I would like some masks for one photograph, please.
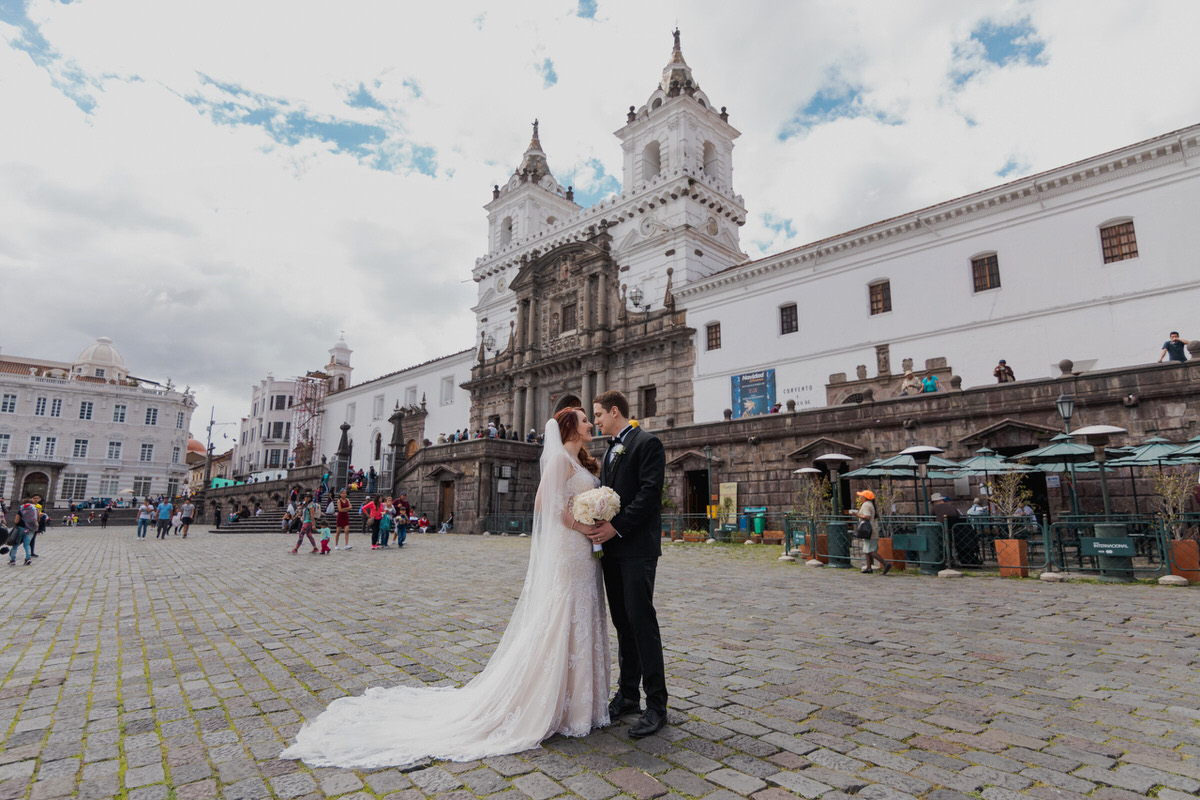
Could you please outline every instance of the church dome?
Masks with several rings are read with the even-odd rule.
[[[124,380],[127,374],[123,359],[109,337],[99,337],[96,342],[85,349],[76,360],[72,367],[73,375],[91,380],[97,379],[106,381],[117,380]]]
[[[204,444],[195,439],[189,439],[187,445],[187,453],[195,453],[202,456],[206,455],[206,450]]]
[[[120,354],[113,345],[112,340],[108,337],[99,337],[96,342],[85,349],[76,360],[76,364],[84,364],[103,367],[108,366],[124,370],[124,363]]]

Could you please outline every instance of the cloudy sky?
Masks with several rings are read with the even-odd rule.
[[[1192,57],[1200,4],[1191,0],[797,1],[522,0],[518,2],[445,2],[269,0],[0,0],[0,273],[9,310],[0,340],[3,353],[70,360],[97,336],[111,336],[135,375],[194,387],[200,406],[192,433],[202,439],[210,405],[221,422],[247,414],[250,385],[270,373],[285,378],[320,366],[343,330],[360,381],[474,344],[472,265],[486,245],[484,205],[517,165],[536,116],[551,168],[585,206],[620,190],[621,150],[614,136],[629,106],[643,104],[661,75],[676,24],[696,80],[743,134],[734,147],[735,184],[750,210],[742,247],[755,257],[1200,122],[1200,76]]]

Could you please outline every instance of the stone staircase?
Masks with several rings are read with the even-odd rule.
[[[264,508],[261,515],[238,520],[232,523],[222,520],[220,529],[210,529],[211,533],[248,534],[283,533],[282,520],[286,510],[286,506],[273,508]],[[347,493],[352,505],[350,520],[350,531],[358,534],[362,529],[362,518],[358,511],[370,499],[366,491],[357,491]],[[328,515],[322,520],[333,529],[335,519],[333,515]],[[329,501],[326,497],[321,504],[326,508]]]

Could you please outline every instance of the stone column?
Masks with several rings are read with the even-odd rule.
[[[526,388],[522,387],[517,387],[514,393],[513,410],[513,423],[523,438],[527,430],[525,418],[525,402]]]
[[[595,373],[588,371],[584,371],[582,378],[582,391],[581,402],[585,410],[590,414],[592,401],[596,394],[595,389]]]
[[[608,280],[605,274],[599,275],[599,325],[602,327],[607,327],[609,323],[609,311]]]
[[[524,430],[522,430],[522,436],[528,433],[528,428],[538,428],[538,421],[536,415],[536,396],[537,390],[535,386],[530,386],[526,389],[525,400],[525,413]]]
[[[525,346],[526,325],[525,322],[525,301],[523,300],[518,303],[516,315],[517,319],[516,347],[514,349],[519,349]]]
[[[595,296],[592,277],[588,276],[585,282],[584,301],[584,306],[580,323],[581,330],[588,331],[593,327],[593,308]]]
[[[536,298],[529,300],[529,318],[527,322],[528,338],[528,344],[535,347],[539,344],[540,328],[539,322],[540,312],[540,301]]]
[[[608,381],[607,370],[599,370],[595,375],[596,386],[595,393],[597,395],[601,394],[608,390]]]

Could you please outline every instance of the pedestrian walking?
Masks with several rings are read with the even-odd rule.
[[[352,509],[352,503],[349,499],[347,491],[342,489],[336,502],[335,509],[336,515],[335,519],[336,531],[334,539],[334,549],[342,549],[338,545],[341,536],[345,534],[345,544],[344,549],[348,550],[352,548],[349,537],[349,516]]]
[[[368,526],[371,536],[371,549],[379,549],[379,526],[384,510],[381,496],[375,496],[375,498],[362,506],[360,512],[363,516]]]
[[[313,501],[312,493],[306,493],[300,512],[301,524],[297,541],[291,553],[295,555],[306,536],[312,547],[312,553],[316,555],[319,551],[313,535],[314,521],[320,514],[319,505]]]
[[[195,517],[196,512],[196,508],[189,498],[184,503],[180,510],[182,526],[182,537],[187,538],[190,527]]]
[[[869,490],[856,492],[860,502],[858,509],[850,512],[859,518],[859,531],[866,532],[869,536],[859,536],[862,546],[866,563],[861,572],[865,574],[873,573],[874,561],[878,560],[882,566],[882,574],[886,575],[891,569],[891,564],[883,559],[878,553],[878,527],[876,523],[875,497],[873,492]]]
[[[170,526],[173,508],[172,504],[163,497],[157,507],[157,539],[165,539]]]
[[[139,506],[137,521],[137,538],[143,540],[146,538],[146,533],[154,514],[154,508],[151,504],[148,497]]]
[[[320,528],[321,555],[324,555],[330,552],[331,529],[326,525]]]
[[[102,510],[100,517],[101,525],[101,529],[106,529],[109,518],[110,512],[107,507]]]
[[[32,564],[32,556],[31,543],[39,523],[39,513],[31,495],[27,496],[18,507],[13,529],[10,531],[8,540],[9,552],[9,566],[15,566],[17,554],[17,547],[23,547],[25,552],[24,565],[28,566]]]

